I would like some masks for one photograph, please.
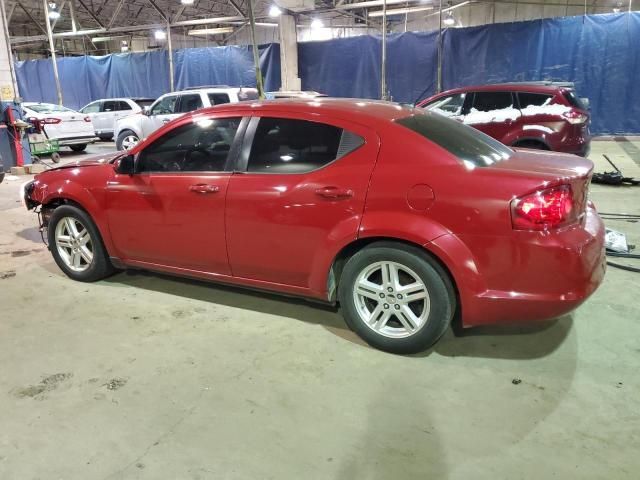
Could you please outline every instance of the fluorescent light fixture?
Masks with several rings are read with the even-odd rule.
[[[386,13],[387,16],[402,15],[410,13],[414,13],[433,10],[435,8],[432,6],[417,6],[415,7],[410,7],[387,10]],[[383,10],[376,10],[368,12],[368,17],[383,17]]]
[[[280,16],[282,12],[280,8],[276,5],[272,5],[269,9],[268,14],[270,17],[276,17]]]
[[[341,10],[356,9],[372,7],[381,6],[385,4],[384,0],[371,0],[361,2],[353,3],[338,5],[334,7],[337,10]],[[386,3],[388,5],[401,4],[405,4],[411,1],[411,0],[387,0]],[[414,2],[419,0],[413,0]]]
[[[443,20],[443,24],[446,26],[451,26],[455,25],[456,21],[452,14],[449,11]]]
[[[219,27],[217,28],[213,28],[193,29],[188,32],[188,35],[212,35],[230,33],[234,31],[233,27]]]
[[[93,43],[105,42],[120,38],[125,38],[128,36],[124,35],[120,35],[116,36],[102,36],[94,37],[91,39]]]
[[[256,27],[257,26],[268,27],[276,27],[280,26],[276,23],[262,22],[255,22]]]
[[[50,20],[54,20],[59,19],[61,15],[58,11],[52,10],[48,12],[48,17]]]
[[[157,40],[165,40],[167,35],[167,33],[163,30],[156,30],[154,33],[154,38]]]
[[[194,0],[181,0],[181,3],[184,5],[190,5],[194,4]]]
[[[310,28],[313,29],[319,29],[324,27],[324,23],[320,19],[316,18],[314,19],[313,19],[310,25]]]

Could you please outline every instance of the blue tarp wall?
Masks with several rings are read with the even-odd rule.
[[[509,81],[554,80],[575,82],[579,96],[590,98],[593,119],[592,132],[599,134],[640,133],[640,13],[631,13],[558,18],[445,30],[443,38],[443,85],[445,89],[468,85]],[[58,60],[65,104],[77,109],[94,99],[118,96],[157,96],[168,91],[168,59],[165,51],[137,54],[116,54],[103,57],[62,58]],[[380,36],[357,37],[299,44],[299,72],[304,89],[318,90],[333,96],[375,98],[380,97]],[[437,69],[437,32],[412,32],[389,36],[387,74],[390,93],[395,101],[412,102],[435,93]],[[210,84],[255,85],[251,48],[240,46],[185,49],[175,51],[175,88]],[[27,100],[55,102],[55,91],[50,60],[16,62],[20,93]],[[267,90],[277,90],[280,85],[280,58],[278,44],[260,46],[260,57]]]

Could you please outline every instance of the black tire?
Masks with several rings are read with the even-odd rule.
[[[55,261],[62,271],[69,277],[75,280],[85,282],[92,282],[103,279],[112,274],[115,270],[111,263],[100,234],[97,228],[91,218],[86,212],[79,208],[71,205],[63,205],[56,208],[51,215],[48,225],[48,238],[49,248]],[[74,219],[86,228],[90,236],[91,242],[91,248],[93,252],[93,258],[87,269],[83,271],[75,271],[68,266],[62,258],[56,243],[55,232],[58,225],[64,219],[69,217]]]
[[[51,154],[51,158],[52,162],[56,164],[60,162],[61,158],[59,154],[60,153],[55,152]]]
[[[345,265],[339,281],[338,296],[343,316],[349,327],[371,346],[387,352],[399,354],[410,354],[424,351],[438,341],[450,324],[456,309],[456,297],[454,288],[447,272],[425,251],[419,248],[400,243],[383,241],[373,243],[353,255]],[[407,337],[395,338],[381,334],[366,324],[359,314],[353,292],[358,276],[369,266],[381,261],[394,262],[413,271],[426,288],[430,302],[430,309],[421,327]],[[392,327],[394,322],[400,327],[397,316],[386,323]]]
[[[123,143],[124,139],[129,136],[133,136],[140,140],[137,134],[131,130],[122,130],[124,131],[120,132],[117,138],[116,143],[117,150],[120,151],[124,150]]]
[[[514,147],[519,148],[523,148],[539,150],[544,150],[548,151],[549,149],[545,143],[534,140],[524,140],[511,145]]]
[[[71,150],[75,152],[81,152],[85,150],[87,146],[87,144],[79,144],[75,145],[70,145]]]

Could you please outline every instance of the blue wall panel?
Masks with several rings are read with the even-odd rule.
[[[640,90],[637,86],[640,75],[640,13],[631,13],[560,18],[444,30],[443,88],[509,81],[551,80],[574,81],[579,95],[590,98],[593,116],[592,130],[596,133],[640,133]],[[95,99],[116,96],[141,96],[156,97],[169,90],[167,54],[164,50],[140,54],[118,54],[102,57],[61,58],[58,62],[66,106],[78,108]],[[381,39],[377,36],[357,37],[299,44],[299,71],[303,88],[343,97],[380,98]],[[395,101],[412,102],[436,93],[437,32],[413,32],[389,36],[387,75],[390,94]],[[226,84],[233,86],[255,86],[251,48],[243,45],[209,48],[185,49],[175,51],[175,82],[178,89],[199,85]],[[56,97],[50,60],[16,62],[19,90],[26,100],[56,102]],[[260,59],[267,90],[277,90],[280,85],[280,61],[279,44],[260,45]]]

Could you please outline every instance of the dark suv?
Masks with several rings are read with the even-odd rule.
[[[558,151],[586,156],[589,151],[591,136],[589,130],[590,115],[586,101],[577,97],[570,83],[534,82],[532,83],[511,83],[459,88],[443,92],[418,103],[417,106],[440,113],[474,127],[507,145],[518,147]]]

